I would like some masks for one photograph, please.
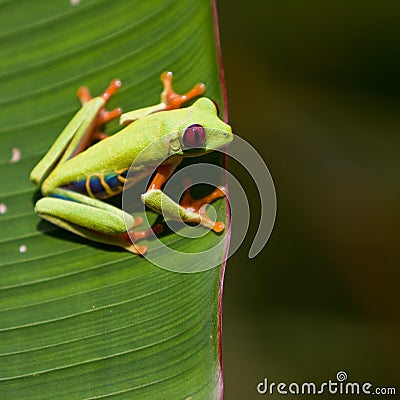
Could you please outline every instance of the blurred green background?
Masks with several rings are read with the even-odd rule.
[[[252,237],[248,237],[241,249],[228,261],[224,297],[224,351],[225,395],[226,400],[267,398],[256,393],[256,385],[265,377],[274,382],[318,382],[334,380],[338,371],[344,370],[351,382],[370,382],[376,387],[396,387],[400,393],[399,239],[400,193],[399,185],[400,113],[400,5],[398,1],[304,1],[218,0],[221,41],[228,93],[230,121],[235,132],[250,142],[260,153],[267,163],[275,182],[278,201],[277,219],[272,236],[261,254],[251,261],[247,256]],[[254,235],[258,221],[258,195],[255,187],[237,166],[231,163],[233,173],[239,173],[251,200],[252,226],[249,236]]]

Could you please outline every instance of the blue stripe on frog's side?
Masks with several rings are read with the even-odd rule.
[[[72,182],[66,186],[67,189],[81,193],[95,198],[102,199],[115,195],[121,192],[128,172],[128,169],[124,171],[118,171],[114,173],[106,174],[98,173],[100,174],[89,176],[79,181]]]

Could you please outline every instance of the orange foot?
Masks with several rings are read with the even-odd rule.
[[[121,81],[115,78],[99,97],[103,98],[105,104],[99,111],[93,124],[92,133],[91,131],[90,137],[86,139],[88,144],[86,147],[90,146],[91,142],[94,140],[102,140],[108,137],[108,135],[104,134],[103,129],[105,124],[115,118],[119,118],[122,112],[121,108],[117,108],[111,111],[107,111],[105,108],[105,105],[115,92],[119,89],[121,85]],[[88,102],[93,98],[88,88],[83,86],[78,89],[77,95],[82,105],[86,104]]]
[[[193,199],[190,192],[190,188],[186,189],[180,202],[180,205],[189,212],[193,212],[199,214],[199,220],[195,221],[203,225],[211,228],[214,232],[219,233],[223,231],[225,227],[224,223],[219,221],[212,221],[208,216],[206,212],[206,205],[210,204],[217,199],[225,197],[226,193],[225,187],[219,186],[213,190],[210,194],[200,199]]]
[[[205,84],[201,83],[196,84],[191,90],[184,94],[180,95],[175,92],[172,87],[172,82],[173,76],[172,72],[166,71],[161,74],[161,80],[163,84],[164,88],[163,92],[161,94],[161,102],[165,104],[166,106],[165,110],[170,110],[179,108],[181,105],[192,98],[202,95],[205,91]]]
[[[148,249],[147,246],[140,246],[136,245],[136,242],[146,238],[152,234],[156,234],[157,235],[163,232],[163,228],[162,224],[157,224],[149,229],[141,231],[130,231],[120,236],[123,241],[128,243],[127,250],[128,250],[136,254],[143,255],[147,252]],[[140,226],[143,222],[143,217],[135,217],[134,227]]]

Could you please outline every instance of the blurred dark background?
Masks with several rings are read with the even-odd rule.
[[[251,143],[264,158],[275,181],[278,203],[277,219],[272,236],[261,254],[251,260],[246,257],[259,220],[258,191],[242,171],[241,179],[251,201],[252,228],[243,246],[228,262],[224,295],[224,354],[225,396],[227,400],[268,398],[257,393],[256,386],[265,377],[274,382],[321,382],[335,379],[337,371],[346,371],[349,382],[371,382],[374,387],[395,387],[400,394],[399,236],[400,208],[399,172],[400,128],[400,5],[398,1],[326,1],[308,0],[260,1],[218,0],[221,41],[228,93],[230,121],[235,132]],[[231,164],[234,174],[241,169]]]

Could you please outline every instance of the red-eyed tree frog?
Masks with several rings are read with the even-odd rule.
[[[94,241],[120,246],[133,253],[144,254],[147,250],[147,246],[137,246],[136,241],[148,236],[149,230],[133,232],[133,228],[141,224],[142,219],[134,217],[122,210],[101,200],[121,193],[125,185],[131,185],[149,174],[157,166],[157,172],[141,199],[146,206],[160,214],[172,218],[177,215],[185,222],[202,224],[219,233],[224,229],[224,223],[210,220],[201,207],[224,195],[223,187],[216,188],[211,194],[200,200],[194,200],[187,191],[179,204],[163,193],[162,187],[185,157],[197,156],[228,145],[233,137],[231,127],[218,118],[216,105],[209,98],[201,97],[189,107],[179,109],[182,104],[193,97],[201,96],[205,89],[203,84],[196,85],[184,95],[179,95],[172,90],[172,72],[165,72],[160,76],[164,87],[159,104],[123,114],[120,109],[105,111],[105,104],[122,83],[115,79],[100,96],[92,98],[88,89],[84,86],[77,91],[82,107],[71,120],[46,154],[30,173],[30,180],[40,187],[43,197],[36,202],[35,211],[43,218],[62,228]],[[114,135],[106,136],[103,132],[103,127],[109,120],[120,117],[120,122],[127,125]],[[140,156],[140,164],[133,174],[127,174],[131,164],[145,148],[146,152]]]

